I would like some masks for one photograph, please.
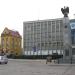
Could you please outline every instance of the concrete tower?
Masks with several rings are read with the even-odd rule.
[[[71,37],[71,29],[69,20],[68,15],[69,11],[69,7],[63,7],[65,8],[61,8],[61,10],[64,16],[63,19],[63,35],[64,47],[64,51],[63,58],[64,62],[71,62],[72,56],[72,50]]]

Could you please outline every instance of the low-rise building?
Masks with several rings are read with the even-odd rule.
[[[21,42],[22,38],[18,31],[11,30],[7,28],[5,28],[2,33],[1,36],[1,42],[2,50],[9,55],[12,54],[16,55],[17,56],[21,55],[22,53],[21,46]]]

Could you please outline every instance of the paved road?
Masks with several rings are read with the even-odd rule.
[[[53,63],[49,64],[51,63],[45,64],[45,60],[22,60],[16,59],[18,60],[15,59],[13,60],[9,60],[8,64],[0,65],[0,75],[75,75],[75,64],[72,65],[68,64],[55,64]]]

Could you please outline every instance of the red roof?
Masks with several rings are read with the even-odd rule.
[[[11,30],[7,28],[5,29],[7,29],[9,33],[7,33],[13,35],[11,36],[21,37],[21,36],[18,31]],[[2,34],[4,34],[3,32]]]

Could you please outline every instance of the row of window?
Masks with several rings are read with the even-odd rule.
[[[10,43],[7,37],[5,40],[4,38],[3,37],[1,41],[2,45],[3,48],[6,43],[6,47],[9,47],[10,45]],[[15,41],[12,37],[12,47],[13,47],[17,46],[15,47],[21,46],[21,43],[16,40],[16,43]],[[6,42],[5,43],[5,41],[6,41]]]
[[[29,41],[27,40],[31,41],[40,40],[38,41],[43,40],[63,40],[63,37],[62,36],[58,37],[60,36],[43,36],[39,37],[35,36],[36,37],[26,37],[25,36],[24,41]]]
[[[60,50],[64,48],[61,47],[53,48],[55,47],[51,48],[51,47],[46,48],[45,46],[45,48],[41,47],[41,48],[36,47],[36,49],[32,48],[33,47],[29,47],[24,49],[26,51],[35,51],[33,50],[37,51],[42,50],[40,51],[45,50],[43,51],[50,50]]]
[[[26,34],[28,31],[28,33],[33,32],[31,33],[36,32],[38,32],[36,33],[41,32],[61,32],[59,31],[63,29],[58,30],[60,29],[58,28],[54,29],[56,28],[54,26],[52,29],[48,27],[49,28],[41,28],[40,30],[40,28],[32,30],[27,29],[29,30],[25,30]]]
[[[59,33],[63,31],[63,29],[60,30],[58,29],[55,30],[55,29],[50,30],[52,29],[47,30],[45,29],[39,30],[41,29],[34,31],[25,31],[24,35],[26,35],[30,34],[30,35],[34,34],[38,34],[43,33],[43,34],[48,33]]]
[[[26,32],[24,36],[27,37],[28,37],[32,36],[30,37],[35,36],[39,36],[37,37],[44,36],[49,36],[47,35],[57,36],[55,35],[59,36],[64,34],[61,32],[49,33],[51,32],[46,33],[48,32],[44,32],[42,33],[38,33],[26,34]]]
[[[30,42],[25,42],[25,46],[34,46],[35,45],[39,47],[42,46],[49,46],[47,47],[52,46],[63,46],[63,42],[46,42],[48,43],[44,42],[43,43],[37,42],[34,43],[32,42],[28,43]]]
[[[58,20],[56,21],[49,21],[37,22],[25,23],[23,24],[29,28],[29,27],[34,25],[37,26],[41,26],[39,25],[43,26],[42,25],[48,26],[46,25],[51,25],[52,24],[53,25],[58,24],[56,25],[63,24],[63,21],[62,20]]]
[[[36,26],[36,25],[35,23],[33,27],[33,23],[30,25],[31,24],[27,25],[29,24],[25,24],[25,29],[24,27],[25,31],[25,32],[34,31],[39,31],[45,29],[43,30],[48,30],[46,29],[51,30],[51,29],[55,30],[56,27],[56,30],[59,30],[60,27],[61,29],[63,25],[61,24],[63,23],[55,23],[57,24],[53,23],[52,24],[52,29],[51,27],[51,23],[48,24],[48,27],[46,23],[39,23],[41,24]],[[41,25],[41,26],[40,27],[40,25]],[[60,25],[60,26],[59,27],[59,25]]]

